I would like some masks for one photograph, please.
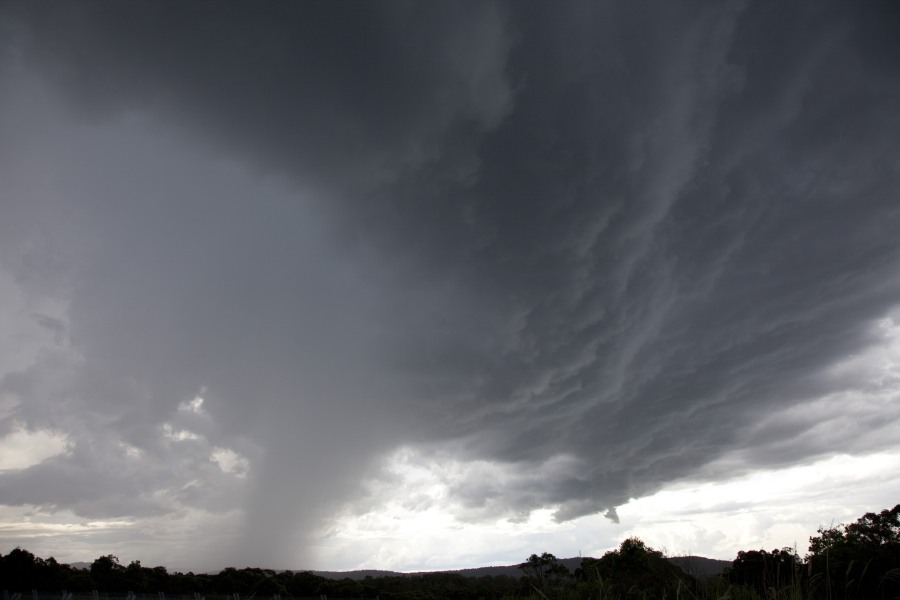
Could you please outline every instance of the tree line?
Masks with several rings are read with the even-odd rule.
[[[155,594],[159,592],[175,595],[240,595],[265,598],[281,597],[379,598],[383,600],[497,600],[519,598],[550,600],[693,598],[824,600],[888,599],[900,597],[900,505],[875,513],[867,513],[852,524],[821,528],[810,538],[809,553],[802,559],[793,548],[741,551],[721,575],[700,582],[674,565],[666,557],[637,538],[625,539],[618,548],[599,558],[584,558],[573,573],[551,553],[533,554],[519,566],[522,577],[496,576],[468,577],[457,573],[369,576],[362,580],[325,578],[310,572],[277,571],[257,568],[227,568],[215,574],[168,572],[165,567],[143,567],[138,560],[122,566],[114,555],[101,556],[92,562],[89,569],[75,569],[52,558],[42,559],[19,547],[0,557],[0,589],[19,593],[34,589],[49,591]]]

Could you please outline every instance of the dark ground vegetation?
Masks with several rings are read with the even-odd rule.
[[[0,557],[0,587],[6,600],[20,593],[23,600],[67,597],[115,600],[133,593],[137,600],[144,595],[160,598],[159,594],[214,600],[215,596],[235,600],[235,593],[244,598],[378,598],[382,600],[481,600],[525,598],[544,600],[707,599],[868,600],[900,598],[900,505],[875,513],[867,513],[854,523],[819,529],[810,539],[809,553],[802,559],[792,548],[741,551],[723,573],[700,582],[637,538],[625,539],[618,549],[598,558],[585,558],[573,573],[551,553],[533,554],[519,566],[521,577],[497,576],[469,577],[456,573],[392,574],[359,580],[326,578],[309,572],[276,571],[256,568],[227,568],[216,574],[170,573],[163,567],[144,567],[138,560],[124,566],[112,555],[100,556],[86,569],[77,569],[50,558],[42,559],[19,547]]]

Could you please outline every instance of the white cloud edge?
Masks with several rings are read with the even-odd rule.
[[[75,443],[63,432],[51,429],[29,429],[19,423],[11,432],[0,439],[0,471],[21,470],[29,468],[56,456],[70,453]]]

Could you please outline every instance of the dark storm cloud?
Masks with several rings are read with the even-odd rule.
[[[399,3],[379,8],[363,3],[270,3],[264,7],[235,4],[223,7],[204,2],[165,8],[148,1],[119,6],[98,2],[47,11],[23,8],[36,26],[33,59],[59,83],[80,110],[100,118],[131,106],[166,111],[166,115],[220,141],[239,144],[241,156],[250,151],[269,169],[285,169],[293,175],[349,180],[351,187],[390,183],[406,172],[440,160],[450,177],[467,175],[476,159],[465,141],[496,123],[505,113],[510,94],[501,72],[509,43],[502,12],[493,4],[464,8],[450,3],[426,6]]]
[[[448,479],[462,516],[476,520],[557,505],[560,520],[604,511],[679,479],[703,476],[717,460],[738,455],[732,470],[781,465],[863,446],[857,428],[819,436],[815,417],[770,423],[777,412],[840,392],[864,390],[867,382],[827,374],[829,367],[882,341],[872,327],[898,303],[898,76],[897,9],[887,3],[861,8],[828,2],[806,7],[738,3],[630,6],[619,3],[410,4],[316,3],[224,4],[131,3],[9,4],[5,18],[4,73],[37,78],[60,102],[45,111],[66,122],[23,131],[9,114],[3,122],[10,139],[31,140],[67,186],[65,201],[28,204],[26,184],[6,189],[16,222],[41,225],[77,246],[77,261],[62,269],[49,252],[25,253],[27,239],[11,225],[4,249],[16,274],[72,272],[70,334],[86,363],[71,393],[84,411],[115,415],[115,426],[144,450],[158,444],[158,426],[205,385],[216,426],[205,433],[211,446],[245,438],[262,449],[252,471],[246,546],[260,562],[279,567],[297,529],[309,526],[347,498],[384,453],[407,444],[429,459],[486,461]],[[59,462],[80,460],[81,452],[16,474],[18,495],[3,502],[48,502],[37,489]],[[53,416],[12,374],[2,384],[27,400],[17,414],[35,425]],[[880,437],[860,408],[843,415]],[[59,503],[97,501],[72,487]],[[24,95],[3,110],[30,111]],[[66,327],[48,317],[42,320],[58,336]]]

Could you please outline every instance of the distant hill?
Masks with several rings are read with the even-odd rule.
[[[697,556],[684,556],[682,557],[669,557],[668,560],[688,574],[700,580],[707,579],[722,572],[732,562],[724,560],[713,559]],[[522,570],[516,565],[506,565],[502,566],[491,566],[456,570],[436,571],[432,573],[455,573],[466,577],[505,576],[520,578],[523,574]],[[359,570],[345,572],[323,571],[312,571],[314,574],[331,579],[341,579],[362,580],[366,577],[411,576],[427,574],[433,572],[423,572],[405,573],[382,570]],[[582,557],[558,559],[564,565],[572,572],[581,566]]]
[[[455,570],[405,573],[386,570],[378,570],[372,569],[348,571],[309,571],[316,575],[330,579],[338,580],[347,578],[357,581],[363,580],[367,577],[413,576],[431,573],[453,573],[468,577],[476,578],[490,576],[506,576],[518,579],[524,573],[515,565],[501,565]],[[669,557],[668,560],[688,574],[700,580],[704,580],[721,573],[732,562],[724,560],[714,559],[698,556],[683,556],[681,557]],[[573,557],[558,560],[572,572],[581,566],[582,557]],[[69,564],[72,568],[85,570],[90,568],[91,562],[74,562]]]
[[[722,573],[724,569],[732,564],[731,561],[716,559],[712,559],[699,556],[684,556],[680,557],[668,557],[669,561],[680,568],[683,571],[699,580],[704,580]]]
[[[442,573],[454,573],[469,577],[499,576],[503,575],[515,578],[517,579],[523,575],[523,571],[516,565],[505,565],[501,566],[492,566],[444,571],[439,571]],[[581,565],[582,558],[578,557],[571,558],[559,559],[559,562],[565,566],[572,572]]]
[[[401,576],[405,576],[410,574],[385,570],[369,570],[341,571],[324,571],[314,570],[308,571],[318,576],[330,579],[339,580],[344,578],[358,581],[370,576],[374,578],[380,577]],[[305,572],[303,570],[294,572]]]

